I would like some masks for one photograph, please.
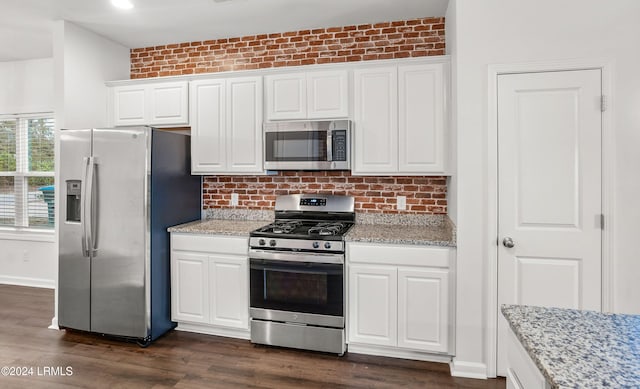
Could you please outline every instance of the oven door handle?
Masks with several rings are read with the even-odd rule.
[[[305,253],[299,252],[293,253],[278,251],[254,250],[249,250],[249,258],[254,259],[275,260],[297,262],[323,263],[338,264],[344,264],[344,255],[342,254]]]

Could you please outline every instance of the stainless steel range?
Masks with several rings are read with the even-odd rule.
[[[345,292],[344,263],[345,255],[344,236],[355,221],[354,198],[349,196],[317,195],[280,195],[276,200],[275,219],[273,223],[251,232],[249,241],[251,342],[256,343],[344,354],[346,349],[345,336]]]

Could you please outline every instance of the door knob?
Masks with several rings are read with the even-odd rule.
[[[516,245],[511,237],[505,237],[502,242],[505,247],[510,248],[512,248]]]

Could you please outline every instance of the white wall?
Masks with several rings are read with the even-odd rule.
[[[55,22],[53,37],[54,69],[54,93],[57,135],[56,144],[56,155],[59,156],[59,128],[87,128],[104,127],[108,126],[107,113],[107,89],[105,85],[105,81],[128,79],[130,72],[130,49],[69,22],[61,20]],[[57,291],[55,301],[56,316],[52,321],[52,328],[57,328]],[[59,198],[56,192],[56,208],[59,209]],[[59,172],[56,172],[56,182],[59,182]],[[55,258],[57,258],[57,243],[55,249]],[[56,261],[56,283],[57,281],[57,259]],[[59,158],[55,164],[59,166]]]
[[[23,61],[0,62],[0,114],[32,113],[39,112],[52,112],[54,107],[53,90],[53,59],[48,58]],[[25,240],[16,240],[16,235],[9,233],[1,233],[0,238],[0,283],[54,288],[55,283],[57,259],[54,252],[55,245],[53,236],[31,235],[27,236],[21,235]]]
[[[487,306],[488,248],[493,242],[488,238],[487,221],[496,215],[488,215],[487,182],[487,160],[488,65],[536,61],[605,58],[614,60],[612,105],[616,154],[614,211],[609,220],[614,231],[613,311],[640,314],[640,246],[636,243],[640,232],[640,207],[636,204],[640,196],[640,151],[640,76],[638,72],[640,61],[640,3],[636,0],[618,0],[611,2],[596,0],[538,0],[534,1],[492,0],[451,0],[447,23],[455,20],[456,32],[454,58],[456,73],[458,153],[457,191],[458,201],[458,236],[457,343],[456,362],[462,367],[486,364],[491,345],[486,344],[484,334],[487,315],[494,315],[492,308]]]
[[[0,96],[0,114],[47,112],[53,112],[53,62],[52,58],[39,59],[22,61],[0,62]]]
[[[60,128],[79,128],[102,127],[107,126],[107,89],[104,81],[128,79],[130,72],[130,49],[67,21],[57,21],[54,30],[54,44],[56,111],[56,121]]]

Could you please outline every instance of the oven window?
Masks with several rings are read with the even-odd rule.
[[[306,304],[323,305],[327,304],[327,274],[320,272],[309,272],[307,273],[272,270],[264,269],[265,278],[263,292],[263,298],[266,300],[281,301],[279,302],[287,301],[296,304]]]
[[[267,161],[326,161],[327,157],[327,131],[292,131],[290,132],[267,132],[265,142],[265,157]]]
[[[275,261],[251,259],[250,282],[251,295],[250,300],[250,307],[338,316],[343,316],[343,265],[337,264],[324,264]]]

